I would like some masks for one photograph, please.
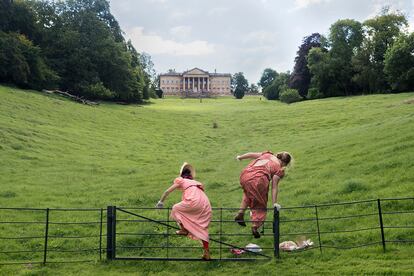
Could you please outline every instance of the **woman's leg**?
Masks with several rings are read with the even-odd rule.
[[[243,215],[248,206],[248,201],[246,196],[244,192],[243,193],[242,199],[241,203],[239,213],[243,213]]]
[[[248,206],[248,200],[244,192],[243,191],[243,195],[242,200],[238,214],[236,215],[235,220],[238,224],[242,226],[246,226],[246,224],[244,220],[244,214]]]
[[[203,254],[202,259],[206,260],[210,260],[211,258],[209,250],[209,242],[203,240],[202,242],[203,244]]]
[[[267,212],[265,207],[261,206],[261,208],[257,207],[257,209],[254,209],[251,211],[252,215],[251,217],[252,221],[252,233],[255,239],[256,238],[260,238],[260,234],[258,229],[262,226],[266,218],[266,214]]]
[[[177,231],[176,230],[176,234],[181,235],[186,235],[184,236],[188,235],[189,232],[185,228],[183,225],[184,224],[179,223],[179,225],[181,229]]]

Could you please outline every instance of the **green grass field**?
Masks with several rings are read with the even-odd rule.
[[[227,98],[197,100],[172,98],[153,100],[150,104],[125,106],[105,103],[95,107],[78,104],[56,96],[0,86],[0,207],[105,207],[109,205],[153,207],[162,193],[176,176],[183,161],[188,161],[196,167],[198,179],[206,185],[206,191],[214,207],[238,207],[242,192],[238,183],[239,172],[248,163],[235,161],[235,155],[249,151],[291,151],[296,163],[281,183],[279,199],[281,207],[377,198],[414,196],[414,104],[407,103],[414,98],[414,93],[363,96],[309,101],[289,105],[248,96],[242,100]],[[264,274],[310,274],[314,273],[333,274],[414,274],[414,247],[407,245],[389,245],[385,254],[380,246],[340,251],[327,250],[321,255],[317,250],[296,254],[283,254],[282,259],[254,263],[116,262],[103,262],[75,264],[52,264],[45,266],[0,266],[0,274],[46,275],[99,274],[185,274]],[[386,232],[389,238],[413,239],[414,231]],[[23,233],[29,229],[21,227],[1,226],[3,237],[11,231]],[[398,221],[412,226],[414,214],[398,217]],[[180,199],[180,192],[174,192],[165,204],[171,206]],[[355,235],[343,235],[345,242],[366,237]],[[321,216],[330,216],[347,209],[327,210]],[[336,224],[325,227],[349,227],[338,220]],[[12,256],[0,256],[0,261],[12,261]],[[367,239],[379,239],[379,233],[372,233]],[[234,231],[250,232],[232,225]],[[258,242],[249,238],[239,243]],[[63,228],[55,228],[50,231],[65,232]],[[413,205],[401,207],[413,210]],[[80,231],[76,227],[67,233]],[[39,244],[31,244],[32,248],[39,248]],[[25,214],[22,218],[28,219],[31,214]],[[372,222],[362,219],[364,225]],[[3,219],[10,215],[2,212]],[[189,240],[184,240],[189,244],[196,244]],[[18,249],[20,245],[16,243],[13,248]],[[0,250],[6,250],[3,243]]]

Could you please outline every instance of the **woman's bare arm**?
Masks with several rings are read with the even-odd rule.
[[[252,152],[248,152],[250,153],[246,153],[242,155],[239,155],[235,158],[240,161],[240,160],[247,159],[256,159],[258,158],[263,154],[259,152],[254,153]]]
[[[280,178],[279,176],[275,175],[274,175],[272,179],[272,204],[275,205],[273,204],[277,203],[278,191],[278,185]]]
[[[172,185],[165,191],[161,197],[160,202],[164,202],[164,201],[168,196],[168,195],[176,189],[177,189],[178,185],[179,184],[174,184]]]

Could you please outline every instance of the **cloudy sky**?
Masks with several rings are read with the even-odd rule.
[[[212,72],[231,73],[243,71],[249,82],[257,82],[264,68],[271,67],[279,72],[293,69],[294,57],[303,37],[315,32],[327,34],[330,25],[339,19],[351,18],[362,21],[375,15],[385,6],[404,12],[408,17],[410,24],[410,30],[414,31],[414,0],[268,0],[111,0],[111,9],[127,36],[131,40],[139,52],[148,52],[152,57],[157,73],[165,72],[171,68],[182,71],[196,67]]]

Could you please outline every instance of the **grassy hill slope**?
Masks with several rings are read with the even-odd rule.
[[[57,97],[0,86],[0,205],[4,207],[104,207],[112,204],[120,206],[153,206],[177,174],[182,161],[191,162],[197,169],[198,179],[204,183],[213,207],[238,207],[241,197],[238,176],[246,162],[236,162],[234,156],[247,151],[290,151],[295,159],[295,165],[281,183],[279,201],[282,206],[291,206],[372,198],[412,196],[414,179],[414,105],[406,102],[414,97],[413,93],[393,95],[377,95],[317,100],[288,105],[253,97],[237,100],[226,98],[197,100],[173,98],[153,101],[153,104],[124,106],[112,104],[104,104],[94,107],[82,105]],[[216,272],[234,273],[234,269],[249,272],[327,272],[350,273],[355,270],[369,273],[397,271],[409,273],[413,269],[409,262],[412,257],[412,249],[396,247],[393,253],[381,254],[379,249],[362,249],[340,253],[334,252],[320,256],[318,252],[310,252],[304,255],[289,256],[276,265],[273,261],[255,266],[223,263],[192,265],[197,273]],[[188,264],[117,263],[109,265],[103,264],[47,267],[35,271],[47,273],[68,273],[137,272],[146,273],[187,271]],[[27,268],[6,267],[4,271],[30,273]],[[167,200],[168,207],[180,199],[178,191]],[[355,258],[355,251],[363,257]],[[213,123],[219,126],[213,129]]]

